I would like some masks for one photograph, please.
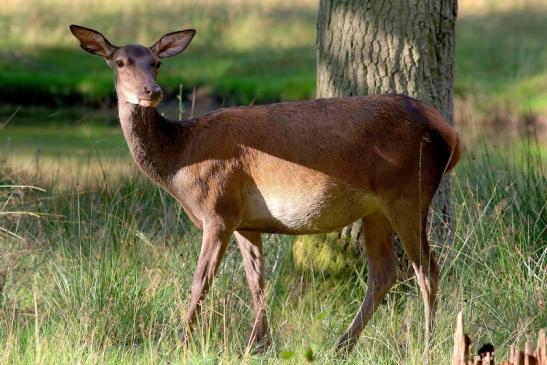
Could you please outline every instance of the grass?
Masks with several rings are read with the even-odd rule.
[[[456,73],[456,93],[461,97],[476,99],[474,105],[490,113],[497,109],[502,113],[509,111],[545,111],[547,107],[546,97],[547,77],[547,52],[542,35],[546,30],[544,21],[547,11],[546,4],[531,0],[522,2],[506,2],[514,5],[507,8],[475,13],[465,12],[465,6],[470,4],[463,3],[463,15],[458,19],[457,30]]]
[[[228,102],[249,103],[293,99],[306,99],[314,96],[315,75],[315,1],[301,0],[297,4],[284,0],[277,0],[264,3],[255,1],[225,2],[210,0],[201,2],[160,0],[149,4],[134,0],[125,0],[114,4],[103,1],[17,1],[11,0],[5,8],[6,34],[0,42],[3,52],[0,58],[0,85],[11,92],[6,96],[14,103],[34,95],[45,98],[44,102],[59,103],[68,100],[96,103],[112,96],[112,73],[98,57],[91,57],[80,49],[68,30],[69,23],[78,23],[99,29],[116,44],[135,42],[150,45],[166,32],[182,28],[196,28],[199,32],[186,54],[163,63],[160,82],[170,91],[178,90],[179,85],[191,90],[195,86],[212,89],[215,96]],[[25,28],[18,26],[25,23]]]
[[[262,355],[247,353],[246,342],[251,326],[251,308],[240,257],[235,244],[230,246],[213,289],[206,301],[203,315],[188,349],[181,347],[180,335],[185,329],[183,317],[187,307],[192,274],[200,248],[200,235],[173,200],[134,169],[116,175],[111,166],[88,186],[62,181],[66,174],[43,178],[48,172],[37,167],[22,174],[4,168],[0,187],[1,226],[13,234],[0,237],[0,345],[4,350],[0,355],[0,363],[116,363],[304,363],[311,356],[316,363],[335,363],[332,347],[357,310],[366,290],[366,269],[358,265],[349,277],[337,277],[295,269],[291,237],[266,234],[267,272],[267,295],[273,347]],[[539,147],[532,143],[492,145],[478,140],[457,168],[453,181],[456,227],[452,246],[437,242],[434,249],[442,267],[439,312],[433,344],[425,356],[421,327],[423,319],[421,298],[409,270],[401,269],[397,283],[366,329],[348,363],[404,364],[423,364],[426,355],[434,363],[447,363],[451,353],[451,337],[457,311],[464,308],[468,328],[477,345],[489,341],[497,345],[497,358],[504,358],[513,342],[521,342],[546,324],[545,298],[547,277],[545,164]],[[45,191],[15,187],[40,182]],[[84,161],[84,167],[95,171],[96,159]],[[98,151],[104,164],[114,155]],[[86,139],[74,133],[82,149]],[[35,215],[11,214],[7,212],[31,212]],[[90,134],[99,137],[100,130]]]

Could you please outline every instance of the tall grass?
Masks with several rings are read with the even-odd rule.
[[[187,349],[181,345],[180,338],[185,329],[183,318],[188,305],[190,281],[200,248],[200,234],[170,197],[135,172],[115,183],[106,172],[93,190],[74,185],[61,191],[52,189],[59,181],[44,182],[47,192],[21,190],[17,198],[0,203],[34,211],[39,216],[0,216],[1,225],[21,238],[5,235],[0,238],[0,272],[3,276],[0,309],[0,363],[12,364],[25,363],[55,364],[66,363],[242,363],[303,363],[312,357],[316,363],[336,363],[332,347],[357,310],[366,290],[366,269],[359,266],[353,275],[343,278],[295,270],[293,263],[290,237],[271,235],[265,237],[267,292],[273,346],[263,354],[250,353],[246,347],[252,316],[249,296],[239,254],[234,244],[230,246],[212,291],[205,302],[203,314]],[[479,343],[489,341],[497,345],[497,356],[505,357],[511,343],[521,341],[547,324],[545,307],[547,277],[545,164],[533,142],[498,150],[487,143],[476,143],[457,168],[453,179],[455,210],[455,241],[450,247],[438,241],[434,249],[442,266],[439,307],[432,348],[424,349],[422,302],[413,278],[403,270],[397,283],[366,328],[348,363],[401,364],[422,364],[427,357],[435,364],[447,363],[450,357],[452,332],[457,311],[463,308],[471,331]],[[0,176],[11,176],[4,170]]]

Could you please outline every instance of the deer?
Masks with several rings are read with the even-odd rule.
[[[438,110],[411,97],[395,94],[343,97],[224,108],[187,120],[169,121],[155,109],[164,97],[156,78],[162,59],[176,56],[185,50],[196,34],[193,28],[166,34],[150,47],[135,44],[115,46],[97,30],[70,24],[70,30],[85,51],[104,58],[114,74],[120,124],[131,154],[141,171],[176,199],[191,220],[203,233],[200,253],[192,281],[190,301],[186,318],[187,330],[182,337],[187,340],[232,236],[239,246],[252,299],[254,318],[248,346],[257,347],[270,341],[268,325],[264,276],[264,253],[261,233],[296,235],[332,232],[361,219],[368,274],[365,298],[347,330],[338,340],[335,349],[349,353],[354,347],[363,329],[386,294],[396,281],[396,272],[393,239],[396,233],[413,266],[424,304],[425,330],[427,339],[435,308],[439,270],[429,246],[426,226],[430,204],[443,176],[456,165],[462,152],[460,137]]]

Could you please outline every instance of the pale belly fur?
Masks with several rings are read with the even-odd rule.
[[[376,200],[370,195],[345,184],[330,182],[318,184],[310,181],[309,184],[294,185],[289,183],[251,187],[244,198],[245,203],[242,221],[239,228],[273,233],[299,234],[325,232],[330,232],[353,222],[363,217],[376,208]]]

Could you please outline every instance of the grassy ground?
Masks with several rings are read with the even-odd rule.
[[[232,1],[206,0],[202,2],[159,0],[152,3],[133,0],[113,2],[102,0],[6,0],[2,9],[2,35],[0,42],[0,88],[2,99],[17,103],[39,100],[50,103],[84,101],[97,103],[111,96],[113,91],[110,71],[98,57],[91,57],[80,50],[67,27],[71,22],[101,29],[114,43],[139,42],[150,45],[161,35],[174,29],[193,27],[198,30],[198,35],[184,56],[163,62],[160,83],[173,92],[181,83],[187,91],[196,86],[205,88],[225,102],[242,104],[311,98],[315,92],[315,33],[317,2],[312,0]],[[457,97],[472,101],[474,108],[487,114],[529,111],[545,111],[547,107],[547,48],[543,45],[546,29],[547,5],[539,0],[517,0],[503,2],[462,0],[460,4],[460,14],[457,27],[456,72]]]
[[[463,1],[460,5],[460,14],[457,25],[456,76],[456,93],[460,98],[473,99],[474,106],[488,113],[505,113],[513,111],[545,111],[547,107],[547,50],[543,38],[546,27],[544,20],[547,15],[547,3],[533,0],[521,1],[491,2],[487,1]],[[488,3],[488,5],[478,9],[474,6],[478,3]]]
[[[37,169],[24,180],[4,169],[0,183],[0,227],[4,228],[0,246],[0,336],[0,363],[85,363],[235,363],[305,363],[311,352],[316,363],[335,362],[332,347],[357,310],[366,288],[366,269],[357,265],[351,277],[333,278],[321,273],[301,273],[294,268],[290,236],[266,235],[267,269],[267,297],[273,347],[262,355],[246,353],[246,342],[250,329],[251,309],[240,258],[235,244],[230,247],[189,348],[182,349],[178,336],[184,331],[183,315],[187,309],[191,276],[199,251],[200,235],[173,200],[134,170],[114,180],[110,170],[90,188],[75,184],[60,184],[65,175],[43,180],[44,172]],[[405,269],[399,272],[400,279],[369,324],[349,363],[400,364],[423,364],[426,355],[435,364],[448,363],[452,344],[451,336],[457,311],[464,308],[468,327],[477,345],[489,341],[498,345],[497,356],[504,356],[513,342],[520,342],[547,324],[547,314],[545,310],[547,273],[546,186],[544,167],[535,145],[526,143],[517,148],[478,146],[467,153],[454,174],[455,229],[453,245],[437,243],[434,249],[442,266],[439,311],[433,345],[424,356],[421,298],[410,271]],[[13,186],[40,182],[45,191]]]

